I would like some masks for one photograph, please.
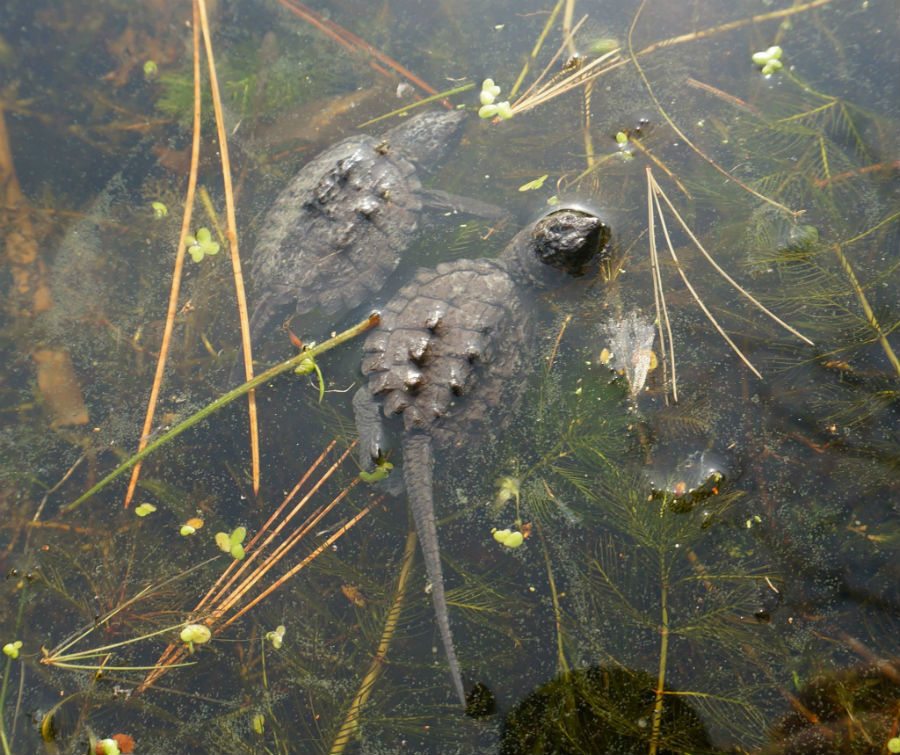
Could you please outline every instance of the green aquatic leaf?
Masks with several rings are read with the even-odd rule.
[[[537,178],[522,185],[518,188],[518,192],[522,192],[540,189],[544,184],[549,174],[545,174]]]

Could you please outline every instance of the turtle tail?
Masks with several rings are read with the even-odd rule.
[[[404,478],[410,507],[412,511],[428,576],[432,587],[432,598],[439,630],[447,659],[454,688],[462,704],[466,704],[459,663],[457,659],[452,637],[446,600],[434,510],[432,474],[434,462],[431,438],[425,434],[406,434],[403,441]]]

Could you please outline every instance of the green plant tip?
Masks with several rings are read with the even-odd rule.
[[[219,243],[212,240],[211,232],[207,228],[203,227],[198,229],[195,235],[186,237],[187,250],[190,254],[194,262],[201,262],[205,256],[211,256],[217,254],[220,248]]]
[[[196,530],[193,526],[185,524],[186,525],[182,525],[179,531],[181,536],[189,536],[195,534]]]
[[[764,76],[768,76],[778,71],[783,67],[782,63],[778,60],[771,60],[763,67],[761,72]]]
[[[887,741],[887,748],[889,752],[895,754],[900,753],[900,737],[894,737]]]
[[[493,104],[495,99],[494,95],[490,92],[486,90],[481,90],[479,97],[480,103],[482,106],[489,105]]]
[[[232,545],[237,545],[242,544],[246,536],[247,532],[245,527],[241,526],[233,530],[230,536],[230,541]]]
[[[245,550],[242,544],[238,543],[232,545],[230,549],[230,555],[236,560],[243,560],[245,556]]]
[[[263,714],[257,712],[252,716],[251,721],[251,726],[254,732],[258,735],[262,735],[264,732],[265,722],[265,718]]]
[[[159,201],[152,201],[151,206],[155,218],[162,219],[168,216],[168,210],[167,206],[163,203]]]
[[[3,646],[3,653],[13,660],[18,659],[20,650],[23,646],[23,642],[19,640],[8,643]]]
[[[135,514],[139,517],[145,517],[154,512],[158,509],[152,504],[148,503],[142,503],[135,508]]]
[[[615,139],[618,145],[622,146],[628,143],[628,137],[626,133],[622,131],[616,133]]]
[[[158,78],[159,72],[158,66],[156,62],[152,60],[147,60],[143,65],[143,72],[145,80],[149,82],[156,80]]]
[[[518,479],[510,476],[505,476],[500,478],[496,481],[497,493],[495,499],[496,505],[501,505],[518,496],[520,491],[520,484]]]
[[[311,358],[302,360],[295,370],[295,374],[300,375],[305,375],[310,374],[315,371],[316,367],[315,360]]]
[[[100,740],[97,744],[99,751],[103,753],[103,755],[120,755],[121,752],[115,739],[110,738],[108,739]]]

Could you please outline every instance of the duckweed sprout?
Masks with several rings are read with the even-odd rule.
[[[393,464],[386,460],[380,459],[377,463],[375,468],[371,473],[362,469],[359,473],[359,477],[363,482],[370,483],[378,482],[387,478],[394,466]]]
[[[485,119],[489,119],[496,116],[503,120],[511,118],[513,114],[510,102],[506,101],[494,104],[502,89],[494,83],[493,79],[488,78],[483,81],[481,92],[479,96],[481,106],[478,112],[480,118]]]
[[[211,637],[211,631],[209,627],[203,624],[188,624],[182,630],[180,634],[180,639],[189,646],[189,651],[193,654],[195,644],[204,644],[210,641]]]
[[[18,659],[20,650],[24,643],[20,640],[13,641],[15,642],[6,643],[3,647],[3,653],[13,660]]]
[[[770,47],[766,50],[753,53],[752,60],[754,64],[762,67],[762,75],[769,76],[783,67],[781,60],[783,53],[782,47],[776,45]]]
[[[511,106],[508,101],[504,101],[497,104],[497,116],[502,120],[506,120],[512,118],[513,114]]]
[[[495,84],[494,80],[490,78],[486,78],[483,82],[480,97],[481,104],[486,105],[493,104],[495,100],[501,93],[501,88]]]
[[[900,753],[900,737],[894,737],[887,741],[887,748],[889,752],[895,754]]]
[[[187,246],[187,250],[190,254],[194,262],[201,262],[205,256],[212,256],[219,252],[220,246],[218,242],[212,240],[211,232],[207,228],[203,227],[198,229],[195,236],[188,236],[186,240]]]
[[[97,744],[96,752],[101,753],[103,755],[120,755],[121,753],[119,746],[115,739],[109,738],[98,741]]]
[[[150,204],[154,214],[155,219],[162,219],[168,216],[168,209],[166,205],[162,202],[158,201],[154,201]]]
[[[485,119],[490,119],[498,115],[499,110],[498,106],[493,104],[485,104],[479,109],[478,114],[480,118]]]
[[[158,509],[152,504],[148,503],[142,503],[135,508],[135,514],[139,517],[145,517],[154,512]]]
[[[181,536],[189,536],[195,534],[196,528],[188,524],[183,524],[179,531]]]
[[[242,560],[246,554],[242,544],[246,536],[246,527],[236,527],[230,534],[223,532],[216,533],[215,537],[215,541],[220,550],[229,554],[237,560]]]
[[[283,640],[286,629],[284,625],[280,625],[273,631],[266,632],[265,639],[271,643],[274,649],[280,649],[283,644]]]
[[[524,542],[524,537],[523,533],[517,530],[513,530],[507,529],[499,530],[495,528],[492,531],[493,538],[499,543],[507,548],[514,549],[519,548]]]

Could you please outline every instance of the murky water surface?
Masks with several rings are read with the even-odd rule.
[[[900,15],[891,0],[787,2],[459,2],[215,2],[206,8],[228,146],[237,248],[246,273],[275,197],[315,154],[353,133],[380,134],[407,114],[368,122],[449,89],[426,107],[465,109],[464,134],[442,163],[420,167],[424,185],[502,207],[501,220],[446,210],[423,211],[396,270],[354,310],[280,315],[252,345],[257,372],[358,323],[391,298],[418,267],[498,255],[518,229],[563,203],[597,213],[613,230],[609,258],[552,295],[528,294],[536,342],[493,345],[530,354],[522,402],[496,408],[488,427],[436,456],[435,499],[450,618],[469,703],[465,712],[454,695],[404,494],[397,484],[360,479],[350,398],[360,383],[361,336],[318,355],[301,376],[288,371],[257,390],[260,490],[254,493],[246,396],[235,400],[149,454],[126,509],[127,471],[83,501],[80,497],[137,450],[163,340],[169,352],[149,437],[154,441],[233,387],[243,370],[228,210],[206,58],[201,54],[198,179],[178,299],[169,299],[192,161],[193,53],[191,4],[7,0],[0,11],[0,152],[3,312],[0,318],[0,559],[3,753],[877,753],[900,751],[898,351]],[[507,102],[514,117],[479,117],[479,107]],[[246,274],[249,310],[266,293]]]

